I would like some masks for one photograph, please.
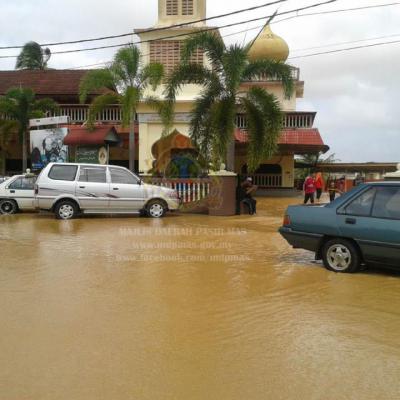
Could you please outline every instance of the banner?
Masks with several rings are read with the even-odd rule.
[[[48,163],[53,162],[61,163],[68,162],[68,146],[65,146],[63,141],[68,132],[68,128],[54,128],[56,129],[34,130],[30,130],[30,141],[31,163],[33,170],[39,170],[44,168]]]
[[[80,146],[76,148],[75,159],[77,163],[99,164],[106,165],[108,162],[108,150],[104,147],[93,147],[85,146],[87,147]]]

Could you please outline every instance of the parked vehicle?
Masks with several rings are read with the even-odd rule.
[[[302,248],[316,253],[316,259],[322,259],[326,268],[336,272],[357,272],[362,264],[376,264],[400,269],[400,182],[388,182],[365,183],[346,194],[336,199],[333,203],[323,206],[290,206],[286,213],[283,225],[279,230],[283,237],[295,248]]]
[[[35,209],[34,185],[36,180],[36,176],[29,174],[24,175],[16,175],[0,183],[0,214],[14,214],[20,211],[31,211]]]
[[[9,179],[9,177],[1,176],[0,177],[0,184],[4,182]]]
[[[50,163],[43,170],[37,180],[35,187],[36,204],[39,209],[52,211],[58,219],[67,220],[76,217],[79,213],[88,214],[102,214],[106,213],[121,214],[135,214],[144,213],[149,216],[155,218],[163,217],[168,210],[172,211],[178,209],[180,203],[177,191],[167,188],[144,184],[140,178],[125,168],[116,166],[105,166],[89,164],[73,164],[69,163],[61,164]]]

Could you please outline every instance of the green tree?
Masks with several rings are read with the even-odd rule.
[[[334,153],[330,155],[325,158],[322,158],[323,152],[319,152],[315,153],[311,153],[302,155],[296,158],[296,163],[298,166],[296,169],[296,178],[301,179],[305,178],[318,168],[318,164],[325,163],[334,163],[339,161]]]
[[[89,92],[94,90],[109,89],[105,93],[95,98],[91,104],[89,109],[88,124],[89,129],[93,128],[98,113],[108,106],[118,104],[121,106],[123,127],[130,125],[129,144],[129,167],[134,172],[135,141],[134,138],[134,128],[137,105],[143,98],[145,89],[150,86],[155,90],[162,80],[164,76],[164,69],[161,64],[153,63],[149,64],[142,68],[140,61],[141,55],[139,49],[135,46],[130,46],[121,49],[117,52],[112,62],[107,68],[90,71],[83,78],[80,85],[80,99],[81,103],[85,103]]]
[[[15,69],[39,70],[43,70],[47,69],[47,64],[51,56],[51,52],[49,48],[44,49],[37,43],[32,41],[25,44],[22,49],[17,59]]]
[[[0,175],[4,175],[5,173],[6,153],[6,149],[8,144],[14,133],[16,133],[18,126],[16,121],[12,120],[2,119],[4,120],[0,120]]]
[[[248,140],[247,163],[250,171],[255,171],[262,160],[270,158],[276,150],[276,145],[282,126],[282,113],[278,99],[272,94],[260,87],[254,86],[247,91],[241,91],[241,84],[261,76],[266,78],[271,77],[282,82],[286,98],[291,98],[294,88],[291,67],[281,62],[267,60],[249,61],[248,56],[248,46],[233,45],[226,47],[221,37],[213,32],[203,32],[190,37],[185,41],[182,53],[182,63],[177,67],[169,78],[166,93],[167,100],[170,104],[174,104],[178,91],[186,84],[198,84],[203,87],[202,92],[195,101],[190,127],[190,136],[202,154],[208,154],[215,167],[219,166],[221,162],[227,162],[228,169],[234,170],[234,135],[237,111],[243,112],[247,115],[248,123]],[[202,49],[210,62],[210,66],[191,63],[190,58],[197,49]]]
[[[20,143],[22,144],[22,149],[23,173],[27,167],[27,137],[29,130],[29,120],[32,119],[45,117],[47,111],[55,111],[58,107],[54,101],[46,98],[37,100],[32,89],[26,88],[11,88],[4,96],[0,96],[0,114],[7,116],[8,119],[15,121]]]

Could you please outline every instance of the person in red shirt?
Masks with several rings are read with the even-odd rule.
[[[313,205],[314,203],[316,188],[315,174],[311,174],[313,175],[307,177],[304,183],[303,189],[304,193],[304,204],[308,204],[309,199]]]
[[[321,198],[322,193],[324,186],[324,181],[321,172],[318,172],[315,179],[316,193],[317,202],[319,203]]]

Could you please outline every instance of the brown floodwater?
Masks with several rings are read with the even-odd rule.
[[[190,215],[170,215],[164,219],[88,217],[71,221],[56,221],[52,216],[28,214],[0,218],[0,400],[109,399],[249,400],[280,399],[368,400],[400,399],[400,273],[372,271],[352,275],[328,273],[308,252],[291,249],[277,232],[286,205],[300,199],[261,199],[257,216],[214,217]]]

